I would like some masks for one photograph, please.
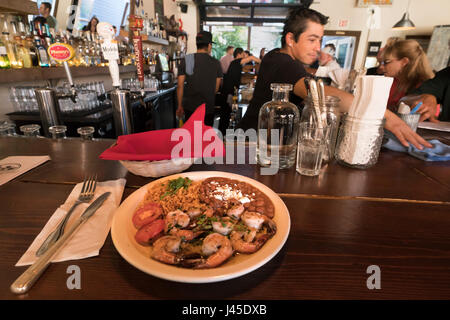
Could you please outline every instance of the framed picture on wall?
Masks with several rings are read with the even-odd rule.
[[[382,42],[368,42],[368,47],[367,56],[374,57],[376,57],[378,53],[380,50]]]
[[[164,16],[164,0],[154,0],[155,16],[156,18],[156,12],[160,18]]]
[[[416,40],[421,46],[426,53],[427,51],[430,43],[431,37],[431,35],[406,35],[406,39]]]

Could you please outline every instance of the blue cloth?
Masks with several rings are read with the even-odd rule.
[[[403,146],[393,134],[389,131],[385,130],[383,147],[393,151],[401,152],[405,152],[419,159],[426,161],[450,161],[450,146],[443,143],[438,140],[429,140],[428,142],[434,146],[431,148],[425,148],[422,150],[417,149],[417,148],[410,144],[408,147]]]

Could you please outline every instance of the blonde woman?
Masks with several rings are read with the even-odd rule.
[[[396,113],[399,100],[404,96],[410,93],[421,85],[425,81],[435,77],[426,55],[419,43],[414,40],[400,40],[389,46],[383,50],[383,59],[382,64],[384,68],[384,75],[395,78],[392,86],[388,102],[388,108]]]

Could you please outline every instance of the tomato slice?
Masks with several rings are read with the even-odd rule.
[[[134,226],[138,229],[154,221],[160,217],[162,215],[163,211],[160,205],[156,203],[151,202],[146,204],[142,207],[136,210],[134,214],[132,219]]]
[[[160,219],[158,219],[146,225],[139,229],[135,236],[135,240],[140,244],[145,245],[149,245],[151,240],[156,240],[162,233],[164,229],[165,224],[164,220]]]

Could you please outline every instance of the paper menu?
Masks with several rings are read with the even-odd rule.
[[[50,156],[46,155],[44,156],[11,156],[0,160],[0,185],[2,185],[17,177],[30,170],[50,160]]]

